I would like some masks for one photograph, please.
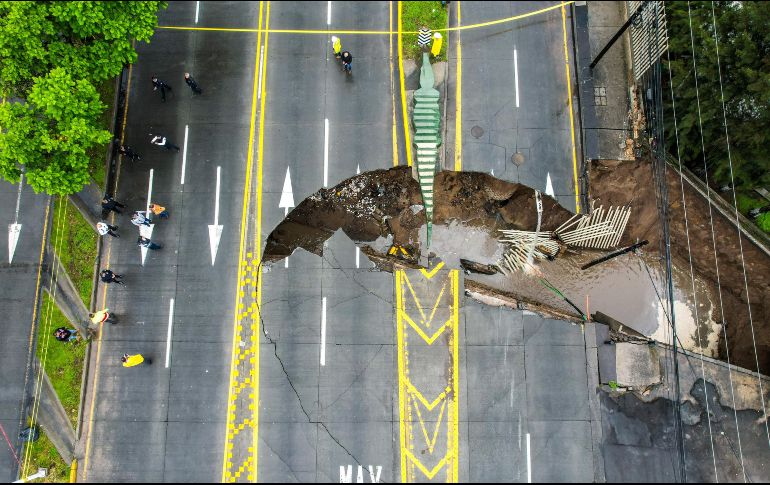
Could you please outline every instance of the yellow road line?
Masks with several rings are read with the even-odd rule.
[[[395,100],[394,77],[393,52],[393,35],[389,35],[389,56],[390,78],[392,113],[392,135],[391,137],[392,147],[393,167],[398,166],[399,162],[397,140],[396,119]],[[393,0],[389,0],[389,30],[392,34],[393,26]]]
[[[391,35],[395,33],[392,29],[387,31],[381,30],[314,30],[292,29],[266,29],[230,28],[216,28],[177,26],[158,26],[157,29],[176,30],[193,30],[208,31],[241,32],[249,33],[254,32],[275,33],[321,35]],[[570,0],[565,2],[522,14],[486,22],[455,27],[431,29],[434,32],[447,32],[474,29],[510,22],[545,13],[565,6],[574,3],[574,0]],[[419,31],[399,31],[400,34],[419,34]]]
[[[93,421],[95,406],[95,398],[98,387],[99,374],[102,344],[103,341],[101,328],[98,333],[96,359],[94,367],[94,375],[91,396],[88,425],[88,433],[86,441],[84,464],[83,465],[83,480],[87,481],[90,454],[91,440],[93,433]],[[120,140],[121,144],[125,141],[125,129],[127,121],[127,116],[130,97],[132,69],[133,65],[129,65],[127,85],[123,117]],[[113,190],[113,194],[117,194],[118,183],[122,164],[122,156],[119,155],[116,170],[115,182]],[[107,244],[107,254],[105,267],[109,267],[109,261],[110,263],[112,243]],[[103,285],[102,300],[102,305],[106,305],[106,298],[108,285]],[[115,223],[115,213],[111,213],[111,223]],[[132,42],[132,47],[136,44]]]
[[[261,314],[262,292],[262,273],[261,269],[262,243],[261,235],[262,225],[261,217],[262,213],[264,138],[265,105],[267,96],[267,61],[269,42],[270,2],[268,1],[265,25],[268,31],[265,35],[264,61],[259,126],[259,135],[257,169],[257,207],[256,238],[255,242],[257,250],[258,271],[257,280],[257,302],[258,319],[256,323],[259,329],[255,332],[259,334]],[[254,348],[254,363],[251,376],[254,390],[253,409],[253,423],[254,421],[252,452],[253,454],[254,480],[258,479],[258,446],[259,412],[260,353],[259,338],[252,335],[252,341]]]
[[[253,161],[254,136],[256,119],[257,96],[259,81],[259,60],[261,48],[261,34],[258,34],[255,56],[249,141],[248,145],[246,173],[243,197],[239,248],[238,281],[235,297],[233,333],[227,407],[226,432],[222,470],[222,482],[229,482],[228,471],[228,466],[231,462],[231,450],[232,446],[231,435],[235,414],[233,409],[231,409],[236,385],[235,376],[235,366],[239,356],[237,345],[241,314],[239,310],[242,282],[244,278],[244,250],[246,239],[248,209],[251,193],[251,180]],[[263,18],[264,2],[260,1],[258,22],[261,28]]]
[[[567,42],[566,17],[566,11],[563,4],[561,8],[565,61],[566,77],[567,85],[569,109],[572,148],[573,172],[575,193],[576,213],[580,214],[579,193],[577,167],[575,132],[571,85],[571,80]]]
[[[462,171],[462,63],[461,36],[458,32],[456,54],[457,58],[456,65],[456,104],[455,117],[456,121],[455,126],[455,160],[454,171]],[[460,26],[461,20],[461,13],[460,0],[457,3],[457,25]]]
[[[453,297],[451,315],[453,323],[453,330],[451,334],[452,358],[453,358],[452,367],[453,398],[450,402],[450,414],[449,418],[452,426],[452,433],[451,452],[454,458],[453,463],[453,474],[452,481],[459,482],[459,404],[460,400],[459,395],[460,388],[459,383],[459,340],[460,336],[459,329],[459,272],[453,269],[450,273]]]
[[[401,25],[402,27],[402,2],[399,0],[397,6],[398,26],[397,24],[398,34],[397,44],[398,48],[399,70],[401,100],[402,110],[402,118],[404,129],[405,148],[407,159],[407,165],[411,167],[412,165],[412,153],[410,137],[410,133],[406,99],[405,78],[403,64],[403,47]]]
[[[396,270],[394,273],[398,356],[399,420],[401,464],[401,477],[403,482],[419,481],[424,477],[432,480],[443,468],[447,482],[457,481],[459,476],[459,337],[459,272],[455,270],[446,271],[436,283],[444,285],[435,310],[441,302],[444,290],[449,282],[452,295],[443,299],[444,310],[450,312],[446,321],[432,336],[426,335],[422,328],[427,326],[424,321],[418,326],[408,312],[415,313],[411,303],[406,306],[404,300],[408,288],[412,296],[414,305],[420,313],[425,314],[416,294],[411,287],[406,270]],[[447,348],[448,358],[442,358],[433,364],[445,366],[450,373],[444,389],[432,402],[428,402],[410,379],[411,370],[419,376],[420,367],[410,369],[408,345],[410,335],[421,339],[427,346],[432,346],[444,331],[448,332]],[[412,273],[425,278],[417,288],[420,292],[431,291],[433,283],[425,284],[436,275],[437,271],[423,271]],[[419,428],[427,446],[427,451],[421,444],[415,443],[414,428]],[[441,402],[438,418],[428,415],[424,417],[420,405],[430,412]],[[440,441],[446,445],[440,448],[442,456],[432,456],[439,440],[439,435],[443,437]],[[428,421],[434,423],[433,438],[428,433],[426,425]],[[423,450],[419,457],[414,452],[415,448]],[[416,345],[418,351],[426,347]],[[416,413],[415,420],[412,411]],[[418,470],[422,475],[416,474]]]

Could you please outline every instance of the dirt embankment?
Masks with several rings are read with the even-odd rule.
[[[756,365],[737,229],[716,210],[712,208],[714,233],[716,242],[716,261],[708,204],[685,180],[684,187],[687,216],[686,221],[679,174],[669,169],[668,182],[672,263],[689,271],[687,228],[694,271],[711,286],[712,294],[719,298],[717,281],[721,289],[722,309],[716,301],[711,319],[717,322],[727,321],[727,340],[720,336],[720,357],[726,361],[728,348],[731,363],[756,371]],[[604,206],[632,203],[632,216],[621,244],[632,243],[639,239],[648,239],[650,250],[659,251],[661,234],[651,164],[646,161],[639,160],[631,162],[593,162],[590,172],[590,185],[593,198]],[[770,258],[745,237],[742,239],[755,339],[760,371],[766,373],[770,370],[770,276]]]

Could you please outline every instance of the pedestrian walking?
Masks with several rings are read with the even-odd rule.
[[[80,339],[77,329],[68,329],[65,327],[60,327],[55,330],[54,335],[57,340],[63,342],[70,342],[75,341]]]
[[[104,236],[108,234],[114,237],[119,237],[119,235],[115,232],[118,228],[118,226],[108,224],[104,222],[98,222],[96,225],[96,229],[99,235]]]
[[[202,90],[198,85],[196,81],[192,78],[190,74],[186,72],[184,75],[185,83],[190,87],[193,92],[193,93],[198,95],[202,94]]]
[[[105,269],[100,272],[100,278],[102,282],[107,283],[114,283],[122,285],[126,285],[122,280],[123,276],[115,273],[109,269]]]
[[[150,204],[149,206],[150,210],[153,214],[158,216],[163,219],[165,219],[169,218],[169,214],[165,207],[161,206],[157,204]]]
[[[140,161],[141,157],[138,153],[134,152],[132,148],[128,146],[120,144],[118,148],[118,153],[123,156],[130,159],[135,162],[136,161]]]
[[[153,242],[148,238],[140,235],[137,240],[137,245],[153,250],[161,249],[162,245]]]
[[[172,143],[165,137],[161,135],[153,135],[151,132],[149,135],[151,138],[150,142],[155,145],[163,147],[167,150],[171,150],[173,149],[179,152],[180,148]]]
[[[145,225],[146,226],[150,226],[151,221],[146,216],[144,211],[134,211],[131,217],[131,223],[137,226]]]
[[[141,354],[130,355],[126,353],[121,357],[121,360],[123,367],[131,367],[144,364],[150,365],[152,364],[152,360],[148,358],[144,358]]]
[[[341,39],[335,36],[331,36],[333,50],[335,57],[335,58],[340,59],[341,55]]]
[[[89,313],[90,322],[96,325],[101,324],[105,322],[113,324],[117,323],[117,319],[114,315],[110,313],[108,308],[106,308],[93,313]]]
[[[162,100],[164,103],[166,99],[166,89],[172,91],[171,87],[163,81],[159,80],[157,76],[153,76],[152,78],[153,90],[156,91],[160,89]]]
[[[124,208],[126,206],[114,200],[109,194],[105,194],[103,198],[101,203],[103,210],[109,213],[109,211],[113,211],[119,214],[123,213],[117,208]]]

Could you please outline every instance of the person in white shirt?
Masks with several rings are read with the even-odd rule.
[[[161,135],[154,135],[150,133],[151,140],[150,142],[155,145],[163,147],[167,150],[176,150],[177,152],[181,149],[172,143],[165,137]]]
[[[104,236],[108,234],[114,237],[119,237],[119,235],[114,232],[118,229],[118,226],[108,224],[104,222],[98,222],[96,225],[96,229],[98,233],[102,236]]]

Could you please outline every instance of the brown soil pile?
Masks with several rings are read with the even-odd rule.
[[[597,204],[612,205],[632,204],[632,216],[621,244],[630,244],[639,239],[648,239],[650,250],[659,251],[661,234],[651,164],[643,159],[631,162],[593,162],[590,172],[590,183],[592,195]],[[714,208],[713,221],[724,318],[727,323],[727,339],[731,363],[756,371],[756,366],[737,230]],[[743,247],[760,371],[767,373],[770,369],[770,277],[770,258],[747,239],[743,238]],[[708,205],[703,197],[684,182],[690,245],[694,271],[710,284],[713,295],[717,295],[717,274]],[[684,209],[679,174],[669,169],[668,178],[672,263],[690,273]],[[712,319],[717,322],[723,320],[717,299]],[[720,342],[720,357],[725,361],[727,356],[723,333]]]
[[[399,167],[368,172],[346,180],[332,188],[320,190],[300,203],[268,237],[264,258],[267,262],[279,260],[291,254],[298,246],[320,256],[324,241],[340,228],[353,240],[359,242],[370,242],[382,237],[393,236],[393,244],[405,247],[412,254],[420,253],[418,231],[425,223],[425,214],[418,182],[413,178],[409,167]],[[444,171],[437,174],[434,185],[434,225],[458,219],[469,226],[482,227],[494,234],[500,228],[528,230],[535,230],[537,219],[534,190],[526,186],[502,181],[484,173]],[[543,213],[542,230],[553,230],[572,215],[551,197],[543,197]]]

